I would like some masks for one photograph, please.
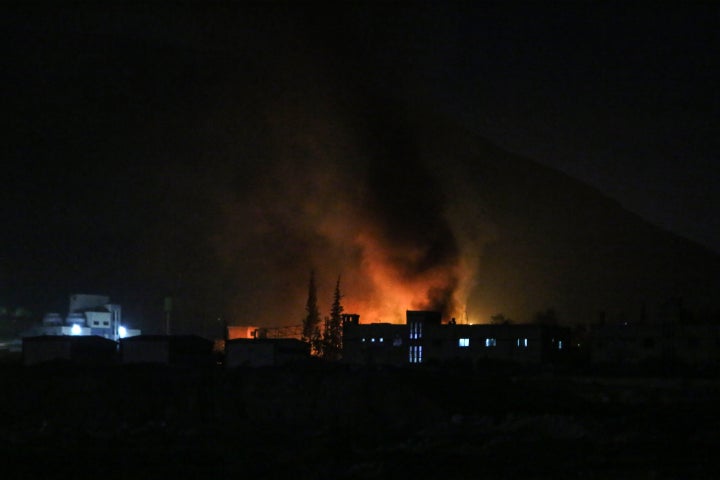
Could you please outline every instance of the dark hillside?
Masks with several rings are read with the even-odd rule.
[[[469,213],[461,221],[477,223],[471,226],[476,236],[479,259],[475,285],[469,304],[490,314],[501,311],[511,318],[530,320],[533,313],[553,306],[568,323],[597,321],[601,312],[605,312],[608,320],[639,321],[644,308],[647,321],[658,321],[674,314],[678,303],[706,319],[720,312],[716,293],[720,287],[720,256],[692,242],[650,224],[592,188],[566,175],[500,149],[451,123],[419,114],[415,122],[427,161],[438,170],[449,169],[456,177],[447,190],[450,201],[458,204],[457,209]]]

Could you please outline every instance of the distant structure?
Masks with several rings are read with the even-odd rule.
[[[352,364],[375,364],[398,365],[433,363],[444,363],[454,361],[475,362],[485,359],[489,359],[525,363],[538,363],[560,359],[569,348],[570,329],[552,325],[518,324],[458,324],[452,321],[442,324],[440,312],[407,310],[405,324],[374,323],[370,324],[361,324],[353,319],[344,324],[343,361]]]
[[[611,365],[627,367],[656,364],[663,365],[680,365],[694,367],[713,365],[720,365],[720,325],[708,323],[686,323],[674,322],[651,324],[635,324],[624,322],[620,323],[595,325],[591,328],[588,347],[592,363],[596,365]]]
[[[69,297],[69,307],[67,316],[63,319],[59,313],[49,313],[43,316],[42,324],[21,333],[21,337],[41,336],[45,335],[54,336],[97,336],[116,341],[122,338],[140,335],[141,331],[136,329],[128,329],[122,323],[122,310],[120,305],[111,303],[109,296],[88,294],[74,294]]]
[[[28,366],[61,360],[70,362],[75,365],[106,366],[115,364],[117,359],[117,342],[109,339],[96,336],[42,335],[44,336],[27,337],[22,340],[22,352],[23,364]]]
[[[185,367],[204,367],[214,365],[215,361],[213,354],[213,341],[204,338],[196,335],[139,335],[120,339],[120,360],[122,364],[158,364]]]
[[[273,327],[263,327],[252,325],[228,325],[226,328],[226,340],[243,339],[295,339],[300,340],[302,335],[302,325],[281,326]]]
[[[271,327],[263,327],[247,325],[228,325],[223,349],[224,353],[224,364],[226,368],[247,367],[281,366],[308,360],[310,356],[310,343],[301,340],[302,334],[302,325],[298,325]]]
[[[310,360],[310,344],[294,338],[261,338],[259,339],[238,339],[228,340],[225,345],[225,357],[224,364],[226,368],[247,367],[282,366],[304,361]]]

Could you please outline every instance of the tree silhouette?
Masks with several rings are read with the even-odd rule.
[[[321,354],[320,319],[320,315],[317,304],[317,291],[315,279],[315,272],[311,269],[308,290],[308,296],[306,306],[306,316],[303,321],[302,340],[310,343],[312,354],[317,355]]]
[[[344,309],[341,303],[342,294],[340,288],[340,277],[338,277],[333,297],[333,302],[331,308],[331,313],[330,317],[326,319],[324,336],[323,341],[323,357],[329,360],[339,360],[342,353],[342,314]]]

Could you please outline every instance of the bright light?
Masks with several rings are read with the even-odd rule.
[[[469,347],[470,341],[470,339],[468,338],[459,338],[458,341],[458,346],[461,347]]]
[[[77,324],[73,324],[71,328],[71,335],[80,335],[82,332],[82,328]]]
[[[121,338],[125,338],[127,334],[127,329],[123,326],[122,325],[118,327],[118,336]]]

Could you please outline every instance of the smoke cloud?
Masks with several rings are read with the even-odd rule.
[[[262,152],[262,158],[253,160],[249,166],[239,162],[233,165],[240,180],[221,194],[222,220],[212,242],[233,285],[229,308],[230,322],[269,325],[297,325],[303,316],[308,272],[316,269],[320,302],[326,297],[328,308],[335,279],[341,274],[345,311],[361,314],[361,321],[403,322],[406,309],[430,309],[442,311],[445,318],[462,314],[469,277],[458,238],[448,217],[447,200],[440,177],[426,164],[416,132],[405,121],[403,108],[365,96],[353,98],[349,105],[338,104],[326,95],[284,95],[262,108],[263,135],[250,150]]]
[[[303,317],[309,271],[316,270],[319,303],[324,314],[329,311],[334,283],[340,275],[345,311],[359,314],[362,322],[404,322],[406,309],[430,309],[442,311],[444,318],[463,315],[472,284],[477,242],[468,206],[458,198],[463,176],[427,145],[429,136],[408,106],[396,100],[393,92],[371,84],[382,76],[389,86],[404,85],[403,79],[365,73],[360,44],[305,36],[309,29],[294,21],[284,24],[285,31],[269,29],[262,54],[251,50],[237,51],[238,65],[230,69],[223,64],[219,81],[198,80],[205,93],[183,113],[194,115],[193,123],[166,131],[164,115],[146,135],[159,139],[158,151],[175,142],[177,149],[170,168],[160,174],[172,180],[157,196],[165,200],[159,214],[174,221],[158,223],[141,268],[160,290],[178,298],[178,315],[186,311],[188,330],[197,325],[197,318],[224,319],[226,323],[272,326],[299,325]],[[217,60],[195,60],[211,79]],[[259,31],[252,31],[253,42],[258,43]],[[186,133],[180,142],[178,132]]]

